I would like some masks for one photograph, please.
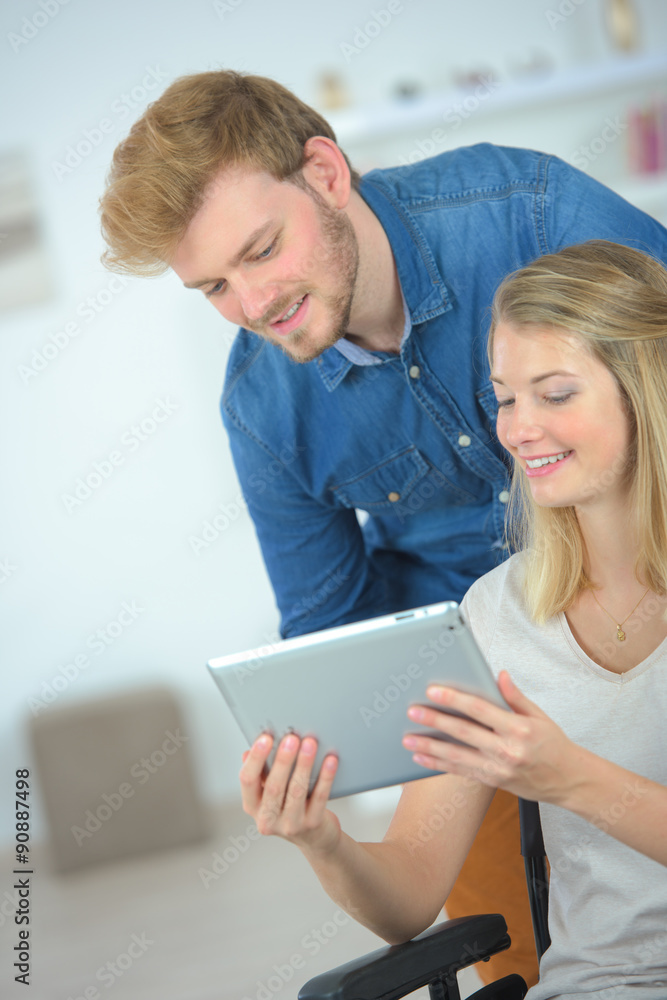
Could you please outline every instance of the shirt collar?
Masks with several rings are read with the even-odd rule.
[[[379,352],[372,352],[349,340],[343,337],[337,341],[334,347],[350,361],[354,364],[365,366],[371,366],[383,363],[382,359],[379,355]],[[401,349],[411,332],[412,324],[410,315],[406,300],[401,287],[401,295],[404,313],[404,327],[401,339],[400,345]]]
[[[401,345],[405,343],[413,326],[433,318],[451,309],[451,301],[431,251],[422,233],[384,185],[379,171],[374,171],[362,179],[360,193],[381,223],[389,240],[396,265],[403,298],[406,320]],[[316,361],[326,388],[333,391],[353,365],[369,366],[382,363],[380,357],[347,340],[341,340],[322,354]]]

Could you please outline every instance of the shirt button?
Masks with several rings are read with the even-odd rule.
[[[410,378],[415,379],[419,378],[421,373],[418,365],[414,365],[409,368],[409,373]]]
[[[400,494],[396,492],[393,491],[388,494],[388,500],[392,502],[397,502],[400,498]]]
[[[471,443],[471,438],[465,434],[461,434],[458,439],[458,444],[462,447],[468,447]]]
[[[501,503],[505,504],[509,501],[510,495],[508,491],[504,490],[499,493],[499,499]]]

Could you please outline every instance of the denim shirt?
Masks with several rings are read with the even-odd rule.
[[[485,352],[492,297],[502,278],[539,256],[588,239],[603,238],[630,245],[667,261],[667,230],[602,185],[557,158],[533,151],[482,144],[447,152],[412,166],[372,171],[363,177],[360,193],[382,224],[391,246],[406,307],[406,329],[399,355],[366,351],[344,340],[311,362],[300,365],[254,333],[241,329],[232,347],[221,406],[235,464],[277,600],[283,637],[444,600],[460,600],[472,582],[506,558],[503,528],[511,463],[495,436],[496,406]]]

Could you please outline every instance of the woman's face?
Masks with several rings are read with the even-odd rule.
[[[542,506],[588,506],[598,503],[626,503],[628,489],[625,475],[630,447],[630,422],[616,381],[604,364],[592,355],[575,335],[533,326],[517,327],[501,322],[494,332],[492,380],[499,406],[497,431],[500,442],[513,456],[525,473],[535,502]]]

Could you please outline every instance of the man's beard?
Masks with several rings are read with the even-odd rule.
[[[324,307],[325,314],[329,316],[330,328],[318,336],[316,343],[309,343],[309,326],[299,327],[285,338],[285,343],[270,340],[293,360],[299,363],[306,363],[316,358],[332,346],[348,332],[359,264],[359,249],[355,231],[350,219],[343,212],[330,208],[318,194],[309,188],[316,206],[323,242],[318,246],[313,264],[319,264],[323,273],[337,276],[339,290],[330,294],[318,296],[318,300]],[[288,308],[294,300],[293,294],[284,308]],[[273,313],[280,316],[280,309]]]

